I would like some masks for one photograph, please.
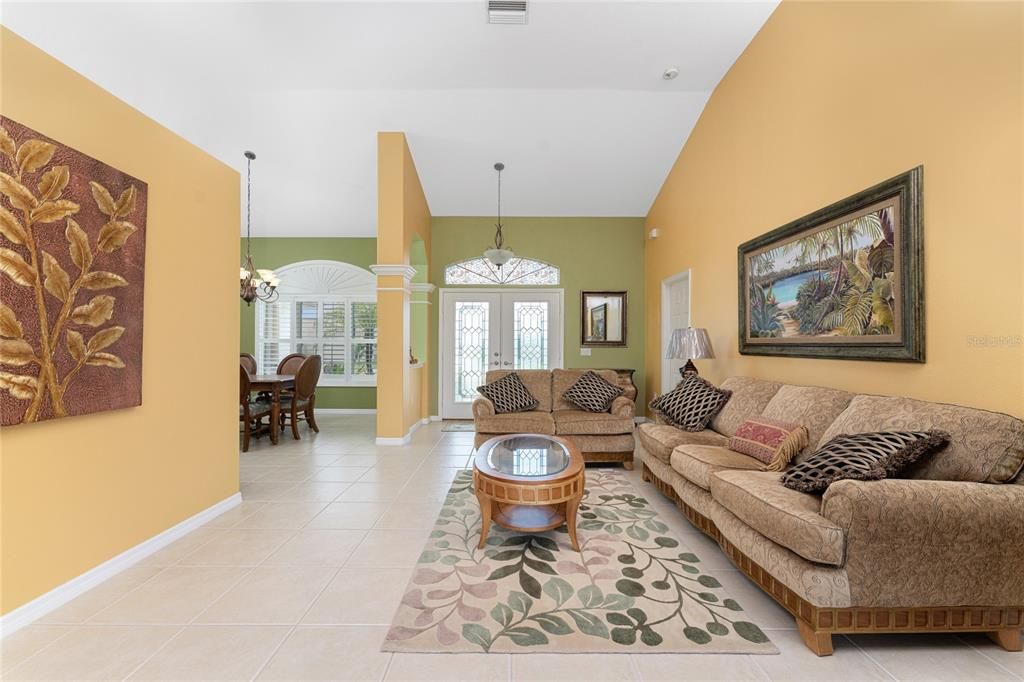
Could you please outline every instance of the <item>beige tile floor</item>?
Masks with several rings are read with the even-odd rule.
[[[419,429],[409,447],[375,447],[372,416],[323,416],[320,434],[270,447],[265,438],[240,457],[243,504],[2,642],[0,672],[4,680],[102,679],[163,680],[588,680],[1024,680],[1024,654],[1008,654],[981,637],[933,636],[838,637],[835,656],[817,659],[803,647],[788,615],[731,566],[714,544],[693,529],[676,510],[634,471],[630,476],[692,552],[696,553],[782,650],[779,656],[681,655],[446,655],[381,653],[379,646],[453,475],[470,461],[472,433],[443,433],[437,423]]]

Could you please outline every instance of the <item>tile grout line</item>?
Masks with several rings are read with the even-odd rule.
[[[337,577],[352,553],[338,566],[329,579],[325,581],[323,586],[310,601],[307,607],[274,649],[258,668],[250,679],[255,680],[262,673],[295,631],[297,627],[309,612],[320,597]],[[263,560],[242,578],[252,575],[258,568],[266,565],[271,556],[293,538],[297,536],[300,531],[307,528],[310,522],[325,511],[332,502],[326,502],[316,514],[297,529],[286,540],[269,552]],[[205,609],[195,616],[192,623],[228,593],[224,592]],[[240,584],[241,580],[232,585],[231,589]],[[361,542],[365,539],[365,535]]]
[[[28,656],[23,660],[14,666],[8,671],[4,672],[0,666],[0,679],[7,677],[12,673],[18,671],[16,670],[47,650],[72,633],[77,625],[70,626],[57,626],[60,627],[67,627],[67,631],[60,635],[56,638]],[[26,627],[32,627],[33,623]]]
[[[770,674],[761,664],[758,660],[759,656],[748,655],[748,659],[753,663],[755,667],[760,673],[762,675],[765,682],[773,682],[774,678]],[[779,657],[784,655],[781,649],[779,649]],[[775,648],[778,648],[777,644]]]
[[[234,581],[229,584],[226,589],[213,599],[205,608],[201,608],[189,621],[182,625],[177,632],[148,656],[127,675],[121,679],[126,680],[137,672],[162,651],[175,639],[199,618],[206,611],[226,594],[254,571],[256,567],[253,566]]]
[[[126,680],[136,673],[168,646],[183,632],[190,626],[195,624],[198,619],[229,592],[255,572],[258,567],[264,564],[269,557],[297,534],[294,532],[269,551],[264,559],[252,566],[233,581],[220,593],[212,599],[206,607],[202,608],[170,638],[137,666],[124,678]],[[203,543],[179,561],[184,560],[207,543]],[[234,525],[228,527],[235,529]],[[241,521],[249,517],[244,517]]]
[[[33,622],[29,625],[36,625],[45,626],[50,625],[71,626],[75,627],[89,625],[97,625],[97,623],[92,623],[90,620],[103,611],[119,602],[130,594],[156,578],[174,564],[164,566],[155,566],[158,570],[151,576],[137,585],[134,586],[95,613],[81,621],[76,623],[51,623],[41,622],[42,619]],[[111,580],[117,576],[115,575],[79,596],[84,596],[94,589],[106,584]],[[126,571],[140,566],[145,560],[145,559],[129,567]]]
[[[337,568],[324,585],[310,601],[306,608],[271,654],[266,659],[250,679],[253,680],[257,679],[296,630],[303,620],[312,609],[315,604],[331,584],[337,577],[347,562],[347,557],[345,562]]]
[[[1017,679],[1023,679],[1017,673],[1003,665],[1001,662],[990,656],[983,650],[967,641],[957,634],[956,639],[997,666],[1005,671],[1013,677]]]
[[[125,676],[121,678],[122,682],[128,680],[151,660],[173,642],[181,633],[185,631],[186,626],[179,626],[178,630],[154,651],[137,665],[128,672]]]
[[[898,678],[881,663],[877,660],[854,640],[846,635],[839,635],[847,641],[876,666],[883,671],[883,672],[894,680],[898,680]]]
[[[379,682],[384,682],[389,674],[392,664],[394,661],[394,652],[388,652],[389,654],[383,671],[379,679]]]
[[[643,682],[643,676],[640,670],[639,665],[636,659],[636,654],[632,652],[628,653],[630,669],[631,669],[634,675],[634,679],[638,682]]]

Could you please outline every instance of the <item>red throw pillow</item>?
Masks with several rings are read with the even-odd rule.
[[[763,470],[772,471],[782,471],[793,457],[807,446],[809,439],[809,433],[806,427],[794,423],[758,417],[744,421],[729,441],[728,448],[735,451],[752,457],[764,463]]]

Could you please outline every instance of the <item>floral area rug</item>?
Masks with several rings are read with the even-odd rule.
[[[572,551],[565,526],[543,534],[526,534],[493,525],[485,548],[478,549],[480,518],[470,470],[458,473],[387,634],[382,650],[413,652],[593,653],[600,652],[713,653],[778,653],[760,628],[749,621],[741,605],[727,595],[716,578],[703,572],[699,558],[684,548],[618,469],[588,469],[586,491],[577,522],[581,552]]]

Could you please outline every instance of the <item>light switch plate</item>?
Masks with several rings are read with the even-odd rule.
[[[580,355],[583,356],[587,356],[587,357],[591,356],[591,349],[589,348],[581,348],[580,351]]]

